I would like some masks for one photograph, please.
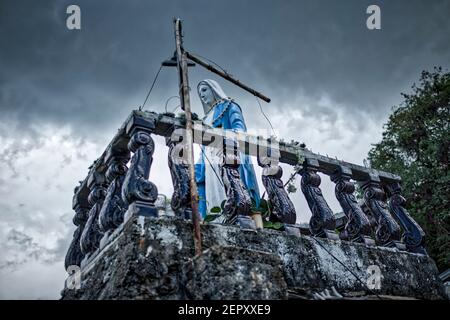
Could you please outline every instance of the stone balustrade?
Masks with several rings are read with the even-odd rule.
[[[200,121],[193,120],[194,143],[224,148],[224,160],[221,166],[221,173],[227,198],[223,211],[225,217],[223,224],[237,225],[245,229],[252,229],[256,227],[251,217],[251,201],[248,193],[240,181],[238,151],[257,157],[258,164],[263,170],[262,180],[272,209],[271,220],[283,223],[284,227],[278,231],[290,234],[304,233],[304,228],[297,224],[295,208],[284,187],[282,179],[283,172],[278,163],[283,163],[294,166],[301,177],[301,190],[305,197],[312,215],[309,224],[309,234],[314,237],[361,243],[370,246],[389,247],[420,254],[426,254],[424,247],[424,233],[418,224],[413,220],[404,207],[405,199],[401,196],[400,177],[394,174],[350,163],[314,153],[301,145],[280,143],[274,140],[239,132],[227,132],[205,125]],[[77,227],[65,261],[66,267],[73,265],[81,266],[83,259],[95,256],[104,241],[113,234],[129,216],[158,217],[158,208],[154,205],[158,195],[157,187],[149,178],[155,147],[152,135],[164,136],[168,147],[168,163],[174,188],[174,192],[171,198],[171,207],[176,216],[186,219],[192,218],[188,163],[183,157],[185,148],[183,136],[185,120],[168,113],[162,114],[145,111],[133,111],[118,131],[103,153],[92,165],[86,178],[76,187],[73,199],[74,223]],[[335,217],[320,189],[321,179],[319,173],[328,176],[335,184],[335,194],[345,216],[345,224],[336,225]],[[363,200],[358,202],[355,196],[355,183],[363,190]]]

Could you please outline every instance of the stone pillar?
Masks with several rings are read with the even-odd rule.
[[[86,223],[88,219],[89,207],[88,201],[86,197],[80,192],[80,187],[76,187],[74,191],[73,204],[73,208],[76,213],[73,219],[73,222],[77,227],[73,235],[73,239],[71,243],[65,258],[65,265],[66,271],[69,266],[75,265],[80,267],[85,254],[82,253],[80,241]]]
[[[340,237],[342,240],[346,240],[354,242],[362,242],[368,245],[373,245],[376,243],[370,238],[371,232],[371,228],[369,220],[363,212],[354,195],[355,189],[354,183],[350,181],[352,174],[351,169],[347,167],[341,166],[336,171],[336,173],[331,176],[331,180],[336,183],[335,190],[335,195],[340,204],[347,219],[344,230],[340,233]]]
[[[364,191],[364,201],[367,207],[370,211],[375,220],[377,225],[375,235],[376,244],[380,246],[395,247],[399,249],[404,249],[404,246],[400,242],[400,228],[388,211],[387,205],[385,201],[386,200],[386,196],[381,186],[379,177],[374,175],[370,175],[370,179],[361,184]]]
[[[301,189],[307,201],[309,207],[312,213],[312,216],[309,223],[312,235],[318,237],[324,237],[332,239],[339,239],[339,238],[335,231],[335,222],[332,210],[329,207],[325,199],[319,186],[321,182],[321,179],[317,172],[319,168],[319,162],[315,159],[305,159],[302,170],[298,173],[302,176],[301,183]]]
[[[399,183],[396,183],[385,186],[389,197],[389,204],[390,210],[393,215],[400,224],[404,231],[402,235],[402,242],[405,244],[408,251],[416,253],[427,254],[425,248],[423,247],[425,234],[422,229],[410,215],[404,207],[406,202],[405,198],[401,194],[401,187]]]
[[[112,148],[108,150],[105,160],[108,167],[106,174],[106,178],[109,184],[109,185],[105,199],[99,215],[99,223],[101,231],[105,233],[111,232],[119,226],[124,221],[124,217],[127,207],[126,203],[122,199],[121,192],[126,173],[128,169],[126,165],[130,158],[130,154],[128,150],[115,150]]]
[[[81,249],[84,255],[90,254],[99,248],[100,239],[102,238],[103,234],[98,223],[99,215],[106,193],[106,182],[104,174],[94,171],[89,175],[87,185],[90,191],[88,198],[88,202],[91,207],[88,214],[88,219],[87,221],[81,237]]]
[[[150,134],[151,131],[136,127],[131,130],[130,134],[131,138],[128,144],[128,148],[130,152],[134,153],[132,158],[131,163],[124,180],[122,188],[122,199],[129,206],[126,215],[158,216],[158,211],[154,204],[158,195],[157,186],[148,180],[153,159],[154,147],[154,142]]]
[[[190,178],[188,162],[186,148],[187,146],[185,142],[182,142],[185,130],[181,128],[176,128],[170,137],[166,137],[166,144],[169,148],[168,153],[168,163],[172,179],[174,190],[171,201],[171,207],[177,216],[190,220],[192,216],[190,184]]]
[[[240,159],[237,142],[231,139],[224,138],[223,151],[223,161],[221,165],[221,175],[227,197],[223,210],[223,216],[224,214],[226,224],[237,224],[243,228],[248,228],[255,229],[256,227],[254,222],[251,218],[251,200],[249,192],[245,188],[241,180],[239,171]]]
[[[258,153],[258,164],[263,168],[262,175],[262,181],[268,195],[272,210],[270,217],[270,220],[276,222],[281,222],[287,224],[296,224],[296,213],[295,208],[284,187],[283,182],[281,179],[283,172],[282,168],[278,165],[279,153],[279,149],[269,148],[261,148]]]

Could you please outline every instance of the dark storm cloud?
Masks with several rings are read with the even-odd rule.
[[[172,16],[181,16],[184,20],[186,47],[191,51],[211,58],[244,81],[272,97],[274,107],[279,103],[288,101],[294,92],[301,92],[312,99],[326,95],[348,111],[361,110],[373,116],[385,116],[392,104],[400,98],[399,92],[406,90],[418,77],[421,70],[436,65],[449,66],[449,52],[450,25],[447,21],[450,3],[445,1],[253,1],[2,1],[0,8],[0,106],[3,121],[20,121],[26,129],[29,123],[54,123],[59,125],[70,124],[86,136],[91,130],[118,127],[130,110],[141,104],[147,89],[161,60],[173,52]],[[176,92],[176,74],[173,70],[164,70],[152,96],[150,105],[162,111],[165,100]],[[69,4],[79,4],[82,15],[82,31],[70,31],[65,28],[66,9]],[[382,10],[382,30],[370,31],[365,27],[366,9],[369,4],[379,4]],[[207,74],[196,70],[192,72],[191,81],[195,82]],[[229,95],[243,94],[239,90],[231,88]]]

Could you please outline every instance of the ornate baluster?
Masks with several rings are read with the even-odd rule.
[[[129,205],[126,215],[131,215],[158,216],[158,211],[154,206],[158,193],[157,187],[152,182],[148,181],[151,165],[153,160],[154,146],[154,142],[149,132],[139,128],[131,131],[131,138],[128,144],[128,149],[134,153],[122,187],[122,198],[125,203]]]
[[[378,176],[370,175],[370,179],[361,185],[364,191],[364,201],[367,207],[375,219],[377,224],[375,235],[376,244],[380,246],[395,247],[401,249],[405,247],[400,242],[400,229],[398,225],[387,210],[387,206],[385,202],[386,198],[385,194],[381,187],[379,178]]]
[[[268,195],[271,205],[273,209],[270,216],[270,219],[275,222],[282,222],[288,224],[296,224],[296,212],[293,204],[284,188],[281,178],[283,174],[282,168],[278,165],[279,153],[279,149],[269,148],[265,148],[261,150],[266,152],[258,152],[258,164],[263,168],[262,177],[262,181]]]
[[[245,188],[240,178],[239,167],[240,158],[238,152],[237,143],[231,139],[224,138],[223,151],[223,161],[221,165],[221,174],[227,197],[224,207],[223,212],[225,219],[224,223],[233,224],[237,224],[244,228],[250,228],[255,229],[256,227],[253,221],[250,217],[251,213],[251,199],[249,193]]]
[[[168,162],[171,174],[174,190],[171,201],[171,206],[176,215],[187,219],[191,219],[192,213],[189,174],[189,169],[186,155],[185,144],[180,142],[184,136],[183,129],[179,128],[174,130],[171,137],[166,137],[166,144],[169,148],[168,157]]]
[[[112,148],[108,150],[105,160],[107,164],[108,168],[106,172],[106,178],[109,184],[109,185],[105,199],[99,215],[99,224],[102,232],[106,233],[115,229],[123,222],[127,207],[126,203],[122,200],[121,193],[123,183],[127,169],[126,164],[130,158],[129,150],[115,150]]]
[[[340,239],[356,242],[362,242],[368,245],[373,245],[376,243],[370,238],[371,230],[370,222],[360,207],[354,195],[355,188],[354,183],[350,181],[352,175],[351,168],[340,166],[337,170],[335,174],[331,176],[331,180],[336,183],[335,190],[335,194],[347,218],[347,223],[345,224],[345,228],[340,234]]]
[[[90,191],[88,198],[88,202],[91,207],[88,214],[88,218],[85,227],[81,236],[81,249],[84,255],[94,252],[99,247],[100,239],[102,238],[103,234],[98,223],[99,214],[102,207],[106,192],[105,178],[103,174],[94,171],[88,178],[88,187]]]
[[[421,227],[420,227],[403,206],[404,206],[406,202],[405,198],[401,194],[401,187],[399,183],[395,183],[386,186],[385,190],[386,189],[389,196],[389,205],[391,212],[402,227],[404,231],[402,235],[402,242],[405,244],[408,251],[417,253],[426,254],[427,253],[423,246],[425,234]]]
[[[88,219],[89,205],[86,197],[84,198],[79,194],[80,186],[77,186],[74,191],[73,204],[73,208],[76,213],[73,219],[73,222],[77,227],[73,235],[73,239],[71,243],[65,258],[65,265],[66,271],[69,266],[75,265],[81,266],[81,262],[85,256],[81,250],[80,240],[86,223]]]
[[[319,168],[319,162],[315,159],[306,159],[303,165],[303,169],[299,172],[302,176],[301,183],[301,189],[307,201],[309,207],[312,213],[312,216],[309,223],[312,235],[318,237],[324,237],[332,239],[339,239],[339,238],[335,231],[335,222],[332,210],[329,207],[319,187],[321,179],[317,172]]]

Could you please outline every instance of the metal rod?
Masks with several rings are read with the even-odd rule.
[[[203,61],[200,59],[190,54],[189,52],[185,51],[186,54],[189,59],[198,64],[202,66],[208,70],[220,76],[236,85],[254,95],[267,102],[268,104],[272,100],[259,92],[247,86],[231,76],[227,73],[220,70],[216,68],[212,65]]]
[[[179,75],[179,94],[181,98],[181,108],[185,111],[186,121],[186,133],[187,155],[190,177],[191,206],[192,210],[192,217],[194,238],[195,254],[199,255],[202,250],[201,240],[200,221],[198,210],[198,199],[199,201],[197,186],[195,179],[194,154],[193,149],[193,138],[192,117],[190,105],[190,101],[188,75],[187,55],[183,48],[181,20],[177,18],[174,20],[175,38],[177,62],[177,67]]]

